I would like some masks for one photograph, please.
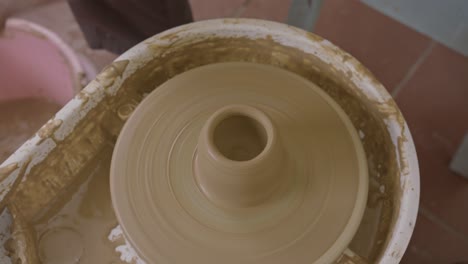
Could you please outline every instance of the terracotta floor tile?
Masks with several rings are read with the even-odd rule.
[[[451,233],[436,223],[435,223],[420,213],[416,224],[414,233],[409,247],[401,263],[408,264],[416,264],[420,263],[429,264],[454,264],[458,262],[464,262],[468,261],[468,239],[464,238],[457,234]]]
[[[401,264],[430,264],[431,262],[431,258],[427,256],[426,252],[421,252],[415,247],[410,244],[410,245],[406,251],[400,263]]]
[[[247,0],[189,0],[190,6],[191,4],[192,12],[195,21],[217,18],[226,17],[233,17],[236,13],[236,12],[243,4]]]
[[[450,171],[448,165],[468,129],[468,59],[438,44],[427,59],[420,67],[413,77],[398,95],[397,101],[410,127],[417,148],[421,174],[421,204],[435,214],[443,221],[468,236],[468,180],[461,177]]]
[[[292,0],[251,0],[247,6],[245,10],[241,15],[241,17],[251,18],[255,18],[269,20],[286,23],[290,4],[291,4]]]
[[[428,47],[430,40],[426,37],[356,0],[326,0],[322,6],[321,13],[314,31],[318,34],[344,49],[359,60],[376,75],[376,76],[385,86],[390,92],[402,80],[408,70],[413,64],[424,50]]]

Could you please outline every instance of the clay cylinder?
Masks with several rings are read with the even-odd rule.
[[[284,176],[282,170],[285,164],[283,149],[275,128],[269,117],[259,109],[245,105],[230,105],[216,111],[206,122],[199,137],[194,167],[198,185],[204,194],[213,202],[221,206],[234,207],[246,207],[258,205],[268,199],[277,188]]]

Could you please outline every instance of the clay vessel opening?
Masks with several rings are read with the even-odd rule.
[[[218,110],[207,120],[201,131],[198,141],[197,155],[194,161],[194,174],[201,191],[214,203],[226,208],[231,207],[247,207],[256,205],[265,201],[277,187],[282,176],[281,169],[284,165],[282,149],[272,121],[265,113],[258,109],[247,105],[229,105]]]
[[[242,114],[234,114],[229,116],[228,116],[219,122],[215,128],[213,134],[213,142],[220,154],[230,160],[237,161],[246,161],[251,160],[258,156],[265,148],[267,144],[268,138],[266,129],[260,122],[253,118]]]

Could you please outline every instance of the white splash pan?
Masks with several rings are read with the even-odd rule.
[[[80,96],[75,97],[57,113],[54,119],[49,121],[42,130],[52,128],[45,139],[37,134],[25,143],[0,166],[0,168],[17,163],[16,169],[4,177],[0,184],[0,200],[4,199],[17,179],[25,182],[32,168],[44,161],[51,151],[73,132],[78,123],[86,119],[89,112],[104,100],[117,95],[123,82],[143,65],[156,59],[163,58],[168,53],[155,51],[156,46],[166,51],[170,49],[175,50],[189,39],[243,39],[257,41],[267,40],[282,46],[297,50],[313,57],[331,69],[331,73],[349,73],[344,81],[354,87],[352,93],[361,95],[360,100],[375,107],[375,114],[383,121],[393,146],[398,168],[398,195],[389,234],[385,242],[385,247],[379,257],[377,263],[385,264],[398,263],[406,250],[413,231],[419,205],[419,171],[414,144],[408,127],[388,92],[358,61],[329,42],[317,36],[283,24],[249,19],[217,19],[189,24],[166,31],[138,44],[117,58],[112,66],[107,68],[93,81],[86,86]],[[0,216],[0,254],[0,263],[11,263],[2,246],[10,235],[11,215],[5,209]],[[271,56],[282,57],[276,55],[272,52]],[[361,137],[366,136],[360,131]]]

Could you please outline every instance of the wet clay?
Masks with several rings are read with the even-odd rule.
[[[83,169],[68,190],[67,194],[52,203],[41,211],[31,223],[37,238],[36,242],[37,254],[41,262],[45,264],[68,264],[123,263],[114,249],[116,247],[107,238],[111,230],[118,224],[113,211],[110,198],[109,179],[109,171],[112,148],[106,147],[95,160]]]
[[[111,187],[112,203],[119,222],[130,244],[147,263],[256,263],[330,263],[336,260],[347,247],[358,228],[366,205],[368,180],[365,156],[359,137],[351,122],[341,108],[318,87],[299,76],[273,66],[239,62],[211,64],[178,75],[165,83],[145,98],[130,117],[121,132],[113,153],[111,172]]]
[[[58,104],[41,98],[24,98],[1,102],[0,103],[0,164],[7,158],[20,146],[28,139],[62,107]]]

